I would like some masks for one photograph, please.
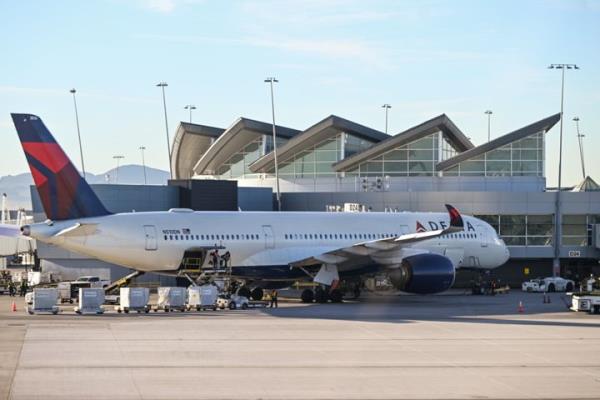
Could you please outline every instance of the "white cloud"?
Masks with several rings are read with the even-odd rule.
[[[61,90],[52,88],[34,88],[28,87],[6,86],[0,86],[0,93],[13,94],[19,94],[39,96],[50,96],[63,95],[68,93],[68,89]]]
[[[175,10],[179,6],[183,4],[199,4],[204,2],[204,0],[138,0],[142,7],[159,13],[168,14]]]
[[[233,39],[196,36],[180,36],[145,34],[138,34],[133,36],[140,39],[164,40],[169,42],[190,44],[195,43],[216,44],[238,46],[248,46],[273,49],[296,53],[302,53],[313,54],[329,58],[347,58],[360,61],[364,64],[389,69],[390,65],[380,48],[376,45],[367,41],[344,39],[312,39],[284,37],[280,36],[275,40],[261,36],[249,37],[241,39]]]
[[[153,11],[164,13],[169,13],[174,10],[176,5],[174,0],[143,0],[142,3],[143,6]]]
[[[60,97],[69,96],[69,88],[60,89],[54,88],[39,88],[10,86],[0,86],[0,93],[33,97],[52,96],[50,97],[62,96]],[[84,91],[82,92],[78,90],[77,95],[78,98],[89,98],[104,101],[116,101],[128,103],[153,104],[158,102],[158,100],[142,97],[114,95],[109,93],[91,92]]]

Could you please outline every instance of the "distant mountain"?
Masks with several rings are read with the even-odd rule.
[[[34,184],[30,172],[16,175],[9,175],[0,177],[0,193],[7,193],[8,208],[12,209],[20,208],[31,209],[30,191],[29,187]],[[118,170],[118,183],[116,168],[97,175],[86,172],[86,180],[91,184],[144,184],[144,166],[131,164],[120,166]],[[169,172],[149,167],[146,167],[146,172],[147,184],[154,185],[166,185],[169,178]]]

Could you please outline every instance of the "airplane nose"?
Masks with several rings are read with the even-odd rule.
[[[506,246],[502,246],[503,252],[503,262],[502,264],[506,263],[509,259],[510,257],[510,253],[507,247]]]

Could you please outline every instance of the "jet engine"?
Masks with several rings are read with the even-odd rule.
[[[392,271],[389,275],[390,280],[394,287],[405,292],[417,294],[432,294],[442,292],[450,288],[454,281],[455,277],[455,269],[450,259],[444,256],[436,254],[417,254],[419,255],[410,256],[403,259],[399,268]]]

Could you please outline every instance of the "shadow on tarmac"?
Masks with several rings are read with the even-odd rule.
[[[341,304],[308,304],[296,307],[286,306],[275,309],[268,308],[260,311],[273,317],[341,320],[371,322],[408,323],[419,321],[437,321],[470,323],[514,325],[578,327],[600,328],[600,318],[583,313],[575,313],[567,309],[571,298],[560,293],[550,294],[551,303],[544,303],[542,293],[524,293],[516,292],[493,296],[477,296],[452,294],[425,296],[402,295],[398,296],[372,296],[355,301],[348,301]],[[523,304],[524,312],[518,313],[519,301]]]

